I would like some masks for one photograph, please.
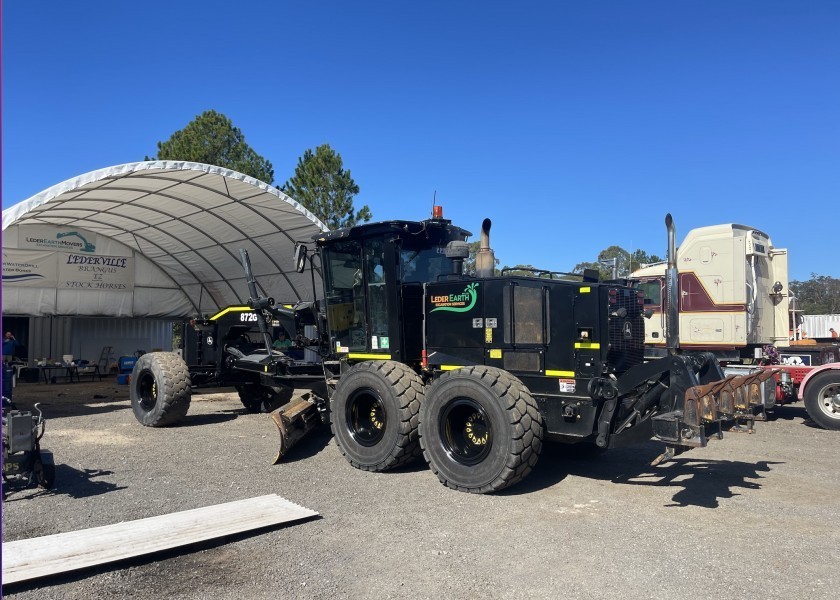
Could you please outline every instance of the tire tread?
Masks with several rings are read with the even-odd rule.
[[[537,463],[542,447],[543,423],[536,402],[528,389],[520,380],[510,373],[493,367],[481,366],[471,366],[446,373],[439,378],[430,391],[431,396],[436,385],[454,377],[472,377],[489,387],[501,402],[509,418],[509,423],[514,433],[510,451],[505,467],[493,481],[485,485],[476,487],[465,486],[449,480],[435,465],[422,435],[424,423],[420,430],[420,442],[424,457],[430,468],[445,486],[459,491],[482,494],[496,492],[518,483],[526,477]]]
[[[341,443],[336,433],[337,424],[335,420],[335,413],[331,411],[330,425],[337,447],[352,466],[361,470],[380,472],[405,466],[413,462],[423,454],[419,444],[419,421],[420,407],[425,394],[425,386],[418,374],[405,364],[394,361],[365,361],[354,366],[353,369],[369,371],[378,375],[394,390],[398,408],[399,426],[398,424],[399,437],[394,449],[384,460],[372,465],[361,463],[351,457]]]

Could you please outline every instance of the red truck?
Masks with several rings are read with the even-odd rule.
[[[768,365],[763,368],[780,370],[777,374],[776,404],[781,405],[799,400],[804,400],[806,411],[813,421],[825,429],[840,430],[840,362],[833,362],[817,366],[793,365]]]

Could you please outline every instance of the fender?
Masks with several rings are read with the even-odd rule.
[[[804,401],[804,391],[806,388],[810,379],[819,374],[828,371],[840,371],[840,363],[831,363],[815,367],[803,378],[798,388],[797,396],[800,401]]]

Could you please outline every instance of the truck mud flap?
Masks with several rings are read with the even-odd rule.
[[[286,404],[276,409],[270,413],[271,418],[277,427],[280,434],[280,444],[278,452],[274,459],[272,464],[278,464],[290,449],[310,431],[322,423],[321,412],[318,406],[324,402],[317,396],[310,391],[294,398]]]
[[[705,447],[710,439],[722,437],[724,431],[729,430],[741,431],[752,433],[756,414],[762,411],[764,404],[761,392],[761,383],[774,376],[778,370],[767,370],[739,376],[730,376],[715,382],[691,387],[686,390],[682,405],[677,410],[654,416],[652,420],[654,436],[661,441],[685,449],[695,447]],[[670,456],[661,455],[655,464],[677,453],[669,447]]]

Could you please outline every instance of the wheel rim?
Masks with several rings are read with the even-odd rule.
[[[484,460],[489,453],[492,446],[493,438],[492,425],[484,409],[476,402],[469,398],[456,398],[447,405],[446,409],[442,411],[439,423],[440,433],[444,448],[448,456],[456,462],[468,466],[477,464]]]
[[[354,440],[362,446],[370,447],[375,445],[383,438],[386,425],[386,417],[383,403],[379,395],[372,388],[362,388],[355,391],[351,396],[347,404],[346,413],[347,429]]]
[[[138,377],[137,389],[141,407],[147,411],[153,409],[156,403],[157,395],[156,381],[150,370],[143,370]]]
[[[840,419],[840,384],[833,383],[824,387],[820,392],[818,398],[819,406],[823,413],[834,419]]]

